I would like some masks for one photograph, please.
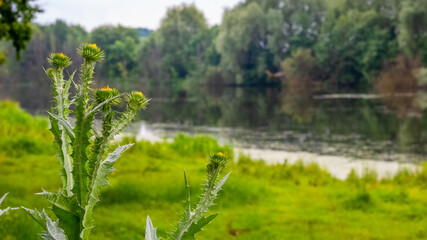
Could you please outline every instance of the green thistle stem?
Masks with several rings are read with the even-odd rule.
[[[82,81],[78,87],[78,92],[75,101],[76,108],[74,112],[76,116],[75,135],[75,140],[73,146],[73,166],[74,186],[73,191],[77,196],[77,200],[82,206],[86,204],[88,191],[87,180],[88,174],[86,170],[86,163],[88,159],[86,151],[89,144],[89,135],[93,120],[95,114],[89,114],[88,106],[89,104],[89,99],[88,95],[90,91],[91,80],[94,72],[95,63],[91,62],[85,61],[81,68],[81,73],[80,77]]]
[[[88,165],[88,169],[89,177],[91,178],[92,182],[88,187],[93,186],[94,179],[96,178],[96,174],[100,164],[105,154],[109,148],[109,143],[112,137],[111,135],[112,123],[113,118],[115,114],[115,110],[114,112],[108,104],[101,109],[102,117],[102,137],[96,137],[95,142],[93,146],[92,152],[92,156]],[[91,191],[91,189],[88,190]]]
[[[70,143],[69,138],[65,129],[61,126],[59,126],[60,136],[57,142],[60,146],[60,150],[62,152],[58,158],[60,163],[62,167],[62,171],[64,176],[62,177],[63,183],[63,192],[67,194],[70,198],[73,194],[72,192],[73,184],[73,179],[71,169],[71,161],[69,149]],[[69,97],[68,89],[64,88],[64,84],[63,67],[58,67],[54,70],[53,78],[52,80],[54,89],[54,93],[56,97],[56,108],[58,116],[66,120],[68,117],[68,112],[64,110],[68,108],[68,95]]]

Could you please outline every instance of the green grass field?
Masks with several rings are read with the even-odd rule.
[[[352,173],[346,181],[335,179],[325,170],[314,164],[288,164],[267,165],[261,161],[254,161],[245,156],[230,163],[228,170],[232,172],[221,193],[214,211],[221,214],[198,235],[198,239],[338,239],[427,239],[427,164],[418,172],[412,172],[402,169],[394,178],[377,180],[374,172],[368,170],[362,178]],[[115,164],[117,170],[110,178],[111,186],[103,192],[100,205],[95,209],[95,224],[92,239],[144,239],[145,219],[149,214],[161,237],[171,229],[182,209],[185,196],[183,169],[188,173],[193,197],[199,193],[205,172],[206,156],[214,152],[223,152],[232,156],[232,148],[218,145],[215,140],[205,137],[187,137],[180,134],[174,141],[157,143],[139,142]],[[55,192],[61,185],[59,170],[46,120],[41,117],[33,117],[21,110],[13,102],[0,102],[0,195],[10,192],[2,206],[24,206],[32,208],[47,208],[50,204],[34,194],[43,190]],[[0,217],[0,239],[40,239],[41,228],[28,216],[19,210]],[[49,209],[48,214],[55,217]],[[133,139],[124,139],[129,143]]]

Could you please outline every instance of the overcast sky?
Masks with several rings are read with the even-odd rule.
[[[221,22],[222,16],[225,8],[230,8],[243,0],[148,0],[57,0],[41,0],[37,2],[45,12],[39,14],[36,20],[37,23],[45,24],[54,22],[57,19],[61,19],[69,23],[82,25],[87,30],[91,30],[95,27],[105,24],[119,24],[130,27],[146,27],[152,29],[158,28],[161,20],[165,15],[168,7],[185,3],[189,4],[194,3],[204,14],[210,26]]]

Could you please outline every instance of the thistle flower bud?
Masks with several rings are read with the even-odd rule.
[[[87,43],[86,44],[82,44],[77,50],[80,55],[87,61],[92,62],[96,62],[102,60],[104,56],[104,52],[95,44],[91,44]]]
[[[105,87],[100,89],[97,89],[95,92],[95,99],[98,104],[99,104],[107,100],[119,95],[119,92],[115,89],[113,87],[113,89],[108,86]],[[108,103],[108,105],[116,105],[121,101],[119,100],[121,99],[117,98]]]
[[[227,156],[221,152],[218,152],[218,153],[210,155],[208,160],[208,164],[207,166],[208,172],[216,169],[225,167],[228,162],[229,162],[230,158],[231,157]]]
[[[146,97],[141,93],[143,92],[134,91],[128,94],[128,104],[130,109],[134,110],[138,110],[145,107],[148,101]]]
[[[54,53],[49,56],[48,61],[49,63],[58,68],[64,68],[68,66],[72,63],[70,60],[70,58],[62,53]]]

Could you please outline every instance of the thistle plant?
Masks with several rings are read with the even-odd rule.
[[[56,192],[48,192],[44,190],[37,194],[52,204],[52,210],[58,219],[54,221],[43,211],[34,210],[24,207],[19,207],[30,215],[44,230],[41,237],[46,240],[87,240],[94,225],[92,215],[94,208],[100,199],[101,189],[109,184],[107,176],[115,170],[113,166],[123,152],[129,149],[133,144],[119,146],[110,152],[111,143],[115,136],[128,126],[140,110],[146,108],[149,100],[140,92],[135,91],[123,94],[108,86],[95,90],[91,89],[95,64],[104,58],[104,53],[94,44],[84,44],[79,47],[78,52],[84,60],[79,70],[79,83],[74,83],[75,70],[68,79],[64,79],[64,69],[71,64],[71,59],[61,53],[51,54],[47,61],[54,67],[44,70],[52,82],[54,101],[54,105],[49,112],[49,128],[54,137],[54,141],[57,151],[56,156],[59,162],[62,187]],[[209,157],[207,167],[207,178],[203,194],[193,211],[190,202],[190,189],[186,173],[184,171],[185,183],[187,193],[186,208],[175,228],[166,239],[195,239],[194,235],[218,215],[215,214],[205,217],[226,180],[229,174],[218,181],[221,173],[230,159],[220,152]],[[146,230],[146,239],[159,239],[149,217],[147,217]],[[115,110],[115,106],[124,101],[127,109],[120,113]],[[94,125],[95,116],[100,116],[102,126],[98,129]],[[70,98],[70,88],[73,83],[75,88],[75,94]],[[75,118],[73,125],[69,120],[70,116]],[[0,216],[10,209],[0,210]],[[5,194],[0,200],[0,204],[6,196]]]
[[[222,153],[217,153],[209,156],[207,167],[207,178],[204,187],[204,191],[193,211],[191,205],[191,201],[190,188],[186,172],[184,172],[185,187],[187,191],[187,198],[185,204],[185,211],[180,215],[180,220],[176,225],[173,231],[169,233],[166,239],[176,240],[185,239],[195,239],[195,234],[201,231],[203,227],[210,223],[218,214],[212,214],[206,217],[205,214],[209,212],[209,207],[214,206],[214,201],[217,197],[218,193],[221,189],[230,174],[231,173],[226,174],[222,179],[218,181],[221,173],[226,166],[230,158]],[[157,240],[161,239],[156,236],[156,228],[154,228],[150,218],[147,216],[145,240]]]
[[[139,110],[144,109],[149,101],[141,92],[133,92],[126,94],[120,94],[117,90],[107,87],[96,90],[91,89],[92,82],[95,65],[105,56],[102,50],[94,44],[82,44],[78,50],[84,61],[80,68],[80,81],[76,84],[72,81],[76,71],[71,74],[68,80],[64,79],[64,69],[71,64],[70,58],[61,53],[51,54],[48,60],[53,67],[46,70],[46,73],[52,82],[54,101],[54,105],[49,112],[50,130],[53,134],[57,152],[56,156],[59,161],[62,183],[62,187],[59,191],[54,193],[43,190],[39,195],[49,201],[52,205],[52,210],[59,220],[53,222],[45,212],[21,207],[46,230],[41,236],[45,239],[66,240],[89,239],[90,232],[93,227],[92,212],[99,199],[102,188],[109,184],[106,176],[114,170],[113,165],[123,152],[130,148],[131,144],[117,147],[113,152],[108,154],[110,147],[111,140],[127,126],[134,118]],[[126,101],[126,111],[120,114],[112,108],[121,102]],[[97,114],[101,115],[102,123],[101,129],[96,129],[93,123]],[[70,86],[74,83],[76,91],[74,97],[70,100]],[[70,122],[69,118],[72,113],[75,119],[74,127]],[[74,111],[69,109],[74,104]]]

